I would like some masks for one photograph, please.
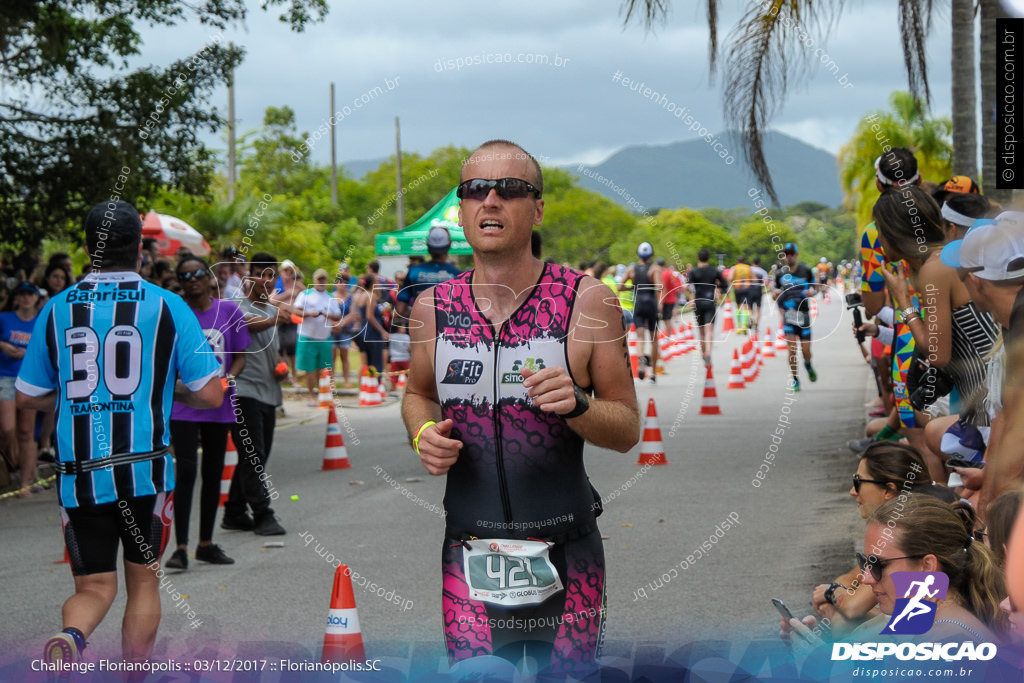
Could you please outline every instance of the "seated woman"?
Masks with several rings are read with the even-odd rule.
[[[873,215],[887,259],[892,262],[902,259],[910,267],[907,274],[899,263],[893,273],[887,268],[880,269],[895,305],[914,337],[917,355],[926,359],[931,366],[946,370],[963,403],[959,420],[963,425],[988,426],[989,417],[983,406],[986,390],[986,356],[993,348],[1000,330],[990,314],[981,312],[972,301],[966,287],[957,277],[956,270],[942,263],[940,255],[946,236],[939,207],[927,193],[915,186],[907,186],[899,191],[882,194],[874,206]],[[946,475],[943,454],[923,451],[933,479],[944,482]],[[912,305],[907,278],[911,281],[921,303],[920,311]],[[922,412],[920,425],[929,419]]]
[[[973,531],[977,518],[972,508],[964,502],[948,504],[927,496],[913,495],[905,502],[895,499],[880,506],[871,516],[865,534],[862,554],[858,554],[866,585],[870,586],[882,613],[890,617],[896,608],[896,600],[906,596],[897,591],[891,575],[895,572],[944,572],[950,580],[945,598],[929,600],[936,603],[934,624],[923,637],[930,642],[953,642],[998,643],[1004,640],[1008,632],[1008,620],[999,605],[1005,594],[1004,580],[992,552],[981,542],[974,539]],[[888,637],[880,634],[885,621],[869,622],[850,633],[848,640],[879,641]],[[807,628],[815,625],[814,617],[806,617],[801,623],[794,619],[784,622],[783,632],[799,631],[805,640],[814,641]]]
[[[911,492],[932,484],[921,454],[912,446],[894,442],[883,441],[873,443],[862,453],[849,494],[857,501],[860,517],[868,520],[878,507],[905,492]],[[859,567],[855,567],[827,584],[818,585],[813,592],[812,603],[817,614],[828,619],[834,634],[841,637],[868,619],[878,616],[875,597],[871,587],[865,584]]]

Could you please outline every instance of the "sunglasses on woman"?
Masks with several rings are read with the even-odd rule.
[[[193,279],[200,279],[209,277],[209,272],[205,268],[192,271],[185,271],[177,274],[177,279],[181,282],[186,282]]]
[[[853,487],[855,492],[859,494],[862,483],[871,483],[882,486],[886,485],[894,482],[879,480],[874,480],[864,479],[859,476],[859,474],[853,474]]]
[[[869,571],[876,582],[880,582],[885,568],[889,563],[903,559],[920,559],[925,555],[914,555],[883,559],[877,557],[873,563],[868,560],[870,559],[861,553],[856,553],[857,563],[863,573]]]
[[[524,198],[532,192],[539,200],[541,193],[535,186],[524,180],[516,178],[486,179],[475,178],[462,182],[457,189],[457,198],[484,201],[492,189],[496,190],[499,197],[506,200]]]

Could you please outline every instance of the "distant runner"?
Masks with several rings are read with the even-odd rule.
[[[786,265],[782,267],[776,275],[775,291],[777,303],[783,318],[783,330],[788,343],[788,359],[791,372],[793,391],[800,391],[800,385],[797,367],[797,343],[801,346],[806,371],[811,382],[817,381],[817,374],[811,363],[811,323],[809,300],[815,295],[816,286],[813,273],[809,267],[799,262],[798,249],[794,243],[789,242],[784,245],[783,251],[786,258]]]

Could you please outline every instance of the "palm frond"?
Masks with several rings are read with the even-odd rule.
[[[930,91],[927,78],[927,62],[925,44],[928,32],[930,28],[933,4],[932,0],[899,0],[900,33],[910,92],[915,99],[924,99],[925,104],[930,104]]]
[[[779,202],[763,148],[764,136],[769,121],[784,100],[790,79],[800,79],[807,74],[813,52],[807,45],[822,45],[842,9],[843,2],[824,3],[807,0],[774,0],[767,10],[761,5],[750,7],[730,34],[726,68],[728,79],[724,85],[724,110],[728,127],[739,131],[745,158],[752,171],[774,202]]]
[[[659,21],[663,21],[668,12],[670,0],[624,0],[624,7],[625,15],[623,24],[627,26],[633,17],[642,13],[642,21],[647,31],[651,30],[654,24]]]

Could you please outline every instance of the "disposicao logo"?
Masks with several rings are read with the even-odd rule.
[[[947,597],[949,578],[944,572],[893,572],[890,576],[897,594],[904,597],[896,599],[892,615],[880,635],[920,635],[928,632],[935,622],[937,603],[932,601],[943,600]],[[982,661],[992,660],[997,653],[997,646],[993,643],[955,642],[936,643],[932,642],[872,642],[850,643],[838,642],[833,644],[831,660],[880,660],[888,656],[894,656],[900,660],[932,660],[955,661],[959,660]]]
[[[896,599],[893,611],[888,623],[881,633],[886,634],[918,635],[926,633],[934,623],[937,604],[934,600],[944,600],[947,596],[949,580],[945,572],[893,572],[890,576],[897,594],[901,594],[905,597]]]

